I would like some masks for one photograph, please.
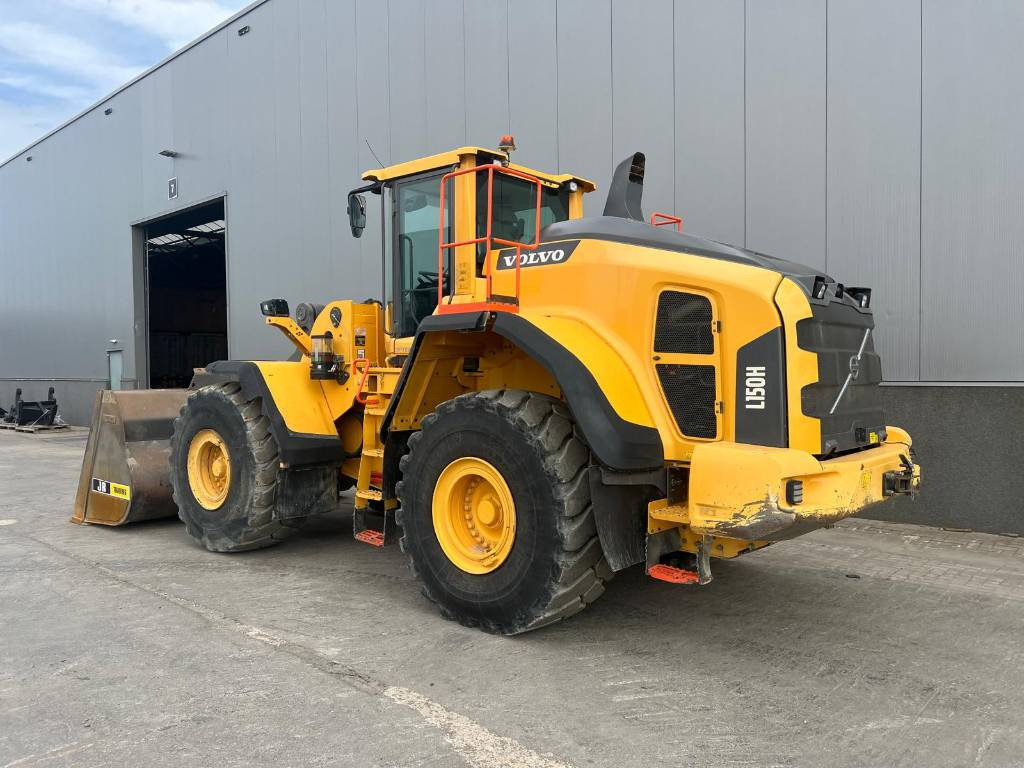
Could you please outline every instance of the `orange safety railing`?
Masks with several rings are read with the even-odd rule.
[[[651,225],[655,227],[663,226],[673,224],[677,225],[677,231],[682,233],[683,218],[664,213],[656,212],[651,215]]]
[[[353,374],[360,376],[356,391],[355,398],[356,402],[363,405],[374,405],[378,402],[376,396],[367,397],[364,388],[371,368],[373,364],[368,360],[364,358],[357,358],[352,361]]]
[[[440,201],[438,283],[438,314],[473,311],[501,311],[518,312],[520,291],[521,255],[524,249],[531,250],[539,247],[542,183],[539,178],[523,172],[497,164],[489,164],[452,171],[441,178]],[[462,175],[482,172],[487,172],[487,204],[486,233],[482,236],[460,241],[444,242],[446,216],[445,206],[446,194],[445,186],[449,180]],[[534,243],[523,243],[496,237],[493,232],[493,198],[495,174],[503,174],[522,179],[535,185],[537,189],[534,236]],[[486,293],[484,302],[453,304],[444,302],[445,250],[476,245],[484,242],[486,250],[485,267]],[[492,292],[492,266],[490,254],[495,244],[516,248],[515,279],[515,295],[511,297],[495,297]],[[454,270],[449,270],[452,293],[455,296],[455,279]],[[452,231],[456,231],[453,216]]]

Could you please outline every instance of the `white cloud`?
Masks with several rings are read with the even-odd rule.
[[[237,0],[222,3],[215,0],[63,0],[66,5],[88,12],[101,15],[119,24],[141,30],[164,41],[173,49],[179,48],[222,22],[235,12],[240,4]]]
[[[57,107],[51,106],[36,106],[14,105],[0,99],[0,163],[28,146],[74,114],[74,110],[65,105]]]
[[[0,0],[0,162],[127,82],[175,50],[216,26],[246,5],[248,0],[32,0]]]
[[[42,69],[59,72],[74,79],[79,79],[105,90],[111,90],[136,76],[143,68],[125,65],[102,50],[76,37],[29,22],[16,22],[0,25],[0,48],[4,49],[10,58]]]
[[[83,103],[95,98],[94,91],[81,86],[65,84],[34,75],[16,74],[0,74],[0,85],[16,90],[50,99]]]

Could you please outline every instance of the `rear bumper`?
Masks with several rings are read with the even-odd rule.
[[[790,538],[833,523],[897,495],[917,493],[921,479],[920,467],[912,461],[909,434],[897,427],[887,427],[888,439],[876,447],[825,461],[800,451],[729,443],[708,443],[695,448],[690,468],[689,524],[695,532],[748,541],[772,541]],[[791,482],[800,484],[803,499],[797,502],[787,490]]]

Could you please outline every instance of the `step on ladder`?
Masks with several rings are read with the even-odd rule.
[[[397,525],[395,519],[396,499],[385,499],[383,489],[383,474],[384,450],[379,437],[381,424],[391,394],[384,381],[389,377],[396,377],[395,369],[377,368],[367,361],[355,361],[354,368],[361,377],[356,397],[357,401],[365,406],[363,412],[363,444],[356,486],[353,520],[353,535],[356,540],[378,547],[393,543],[396,537]]]

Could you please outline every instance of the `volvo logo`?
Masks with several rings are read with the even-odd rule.
[[[852,380],[857,380],[860,370],[860,354],[849,357],[849,371]]]
[[[544,265],[555,265],[562,264],[569,260],[579,241],[564,241],[548,244],[537,250],[521,251],[519,255],[519,264],[521,268],[526,268]],[[500,251],[497,266],[497,270],[514,270],[516,266],[516,249],[505,248]]]
[[[871,328],[867,328],[862,339],[857,353],[849,358],[849,373],[841,387],[837,396],[829,412],[830,415],[834,414],[839,403],[846,392],[851,382],[858,378],[860,370],[861,358],[864,352],[871,332]]]

